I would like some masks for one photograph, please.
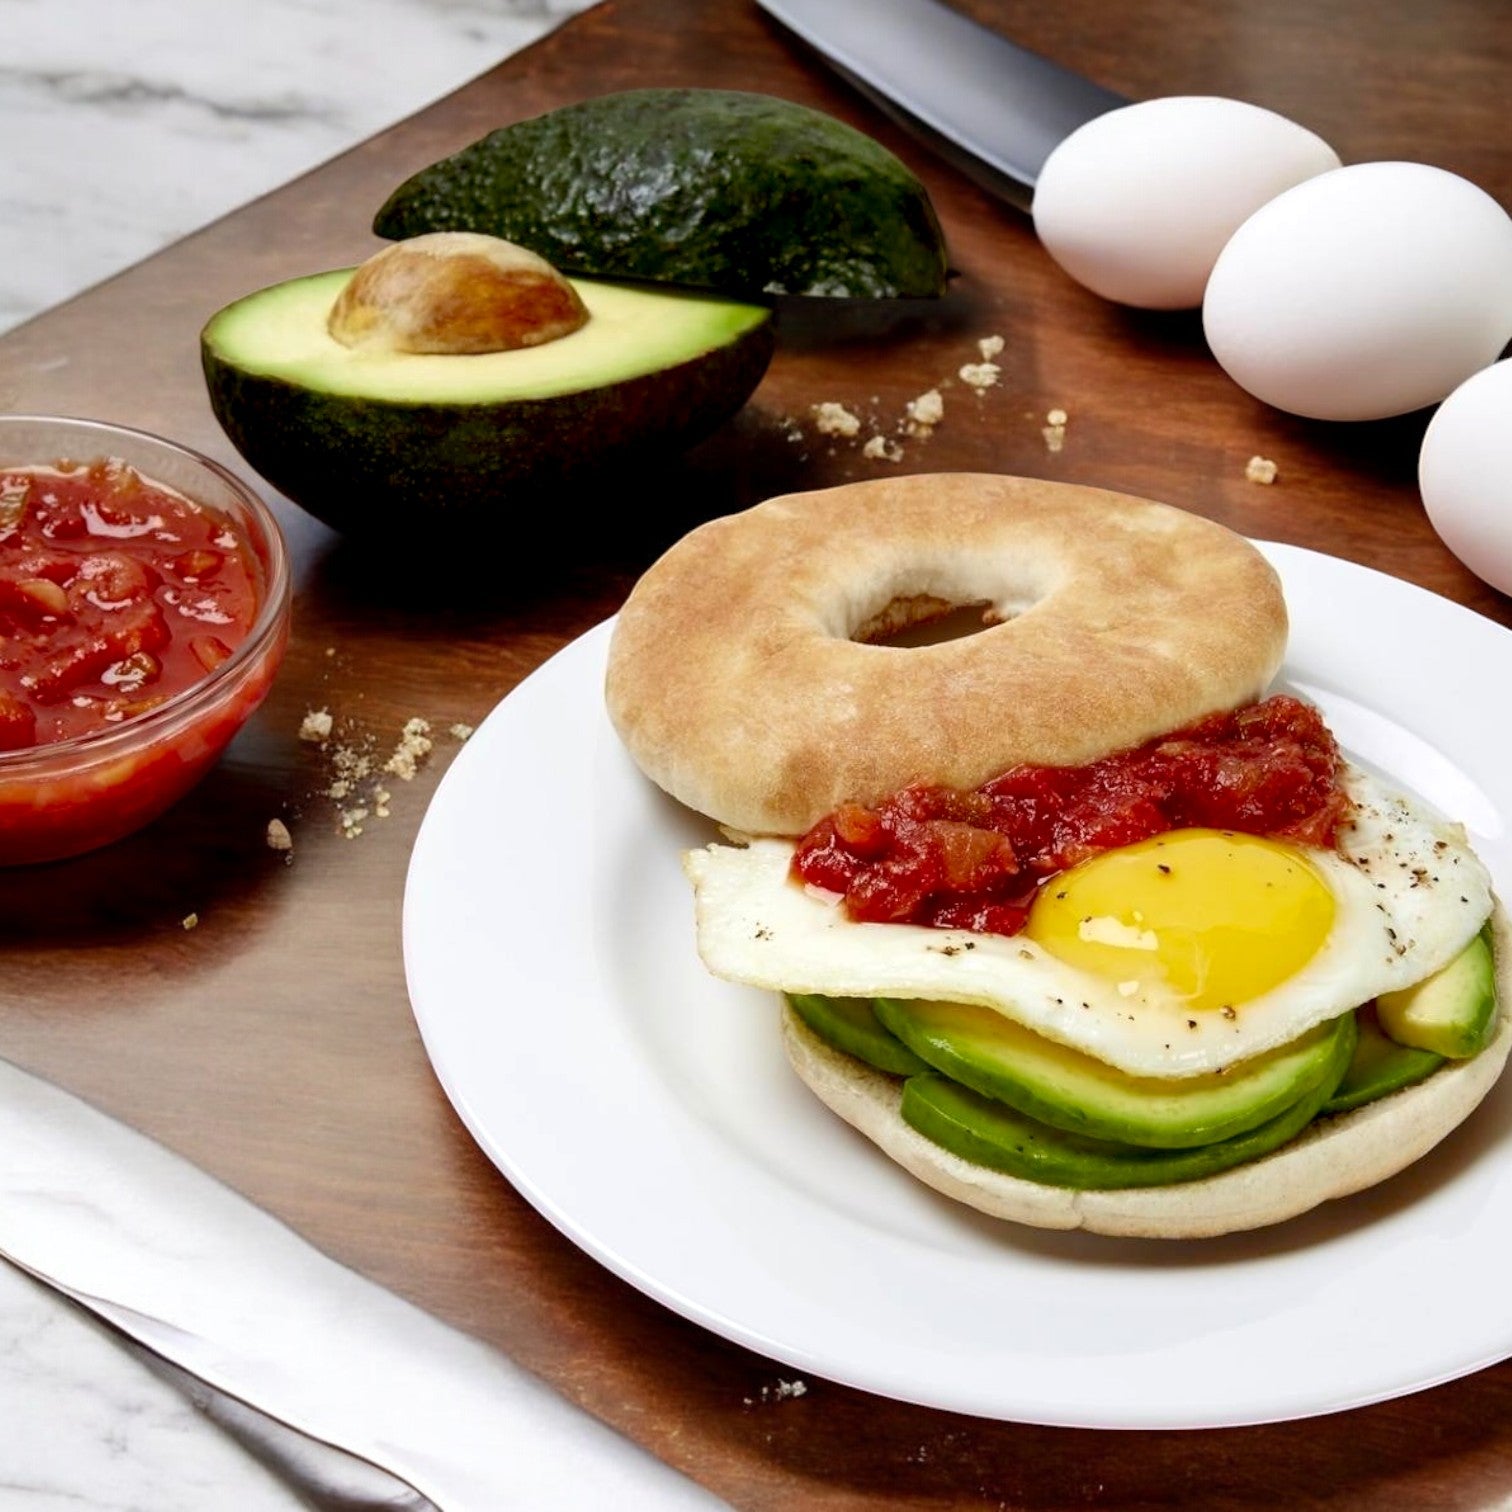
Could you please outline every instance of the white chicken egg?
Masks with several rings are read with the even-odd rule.
[[[1496,201],[1469,181],[1438,168],[1410,162],[1372,162],[1339,169],[1294,186],[1259,209],[1232,235],[1213,268],[1203,305],[1204,330],[1215,357],[1236,383],[1269,405],[1310,418],[1351,421],[1382,418],[1436,403],[1472,373],[1494,361],[1512,335],[1512,219]]]
[[[1512,594],[1512,358],[1476,373],[1451,393],[1432,418],[1422,441],[1419,463],[1419,486],[1428,518],[1451,552],[1479,577],[1504,593]]]
[[[1274,112],[1240,100],[1201,96],[1175,96],[1141,102],[1100,115],[1067,136],[1046,159],[1035,188],[1033,214],[1036,231],[1049,253],[1071,277],[1104,297],[1128,305],[1158,309],[1196,308],[1215,260],[1234,230],[1258,207],[1292,185],[1340,165],[1339,156],[1318,135]]]
[[[1457,828],[1353,769],[1345,786],[1359,806],[1337,853],[1210,831],[1179,831],[1125,851],[1111,851],[1046,883],[1026,934],[1010,937],[847,919],[836,900],[790,880],[791,843],[760,839],[744,849],[714,845],[684,858],[694,886],[699,952],[714,975],[770,989],[842,996],[924,998],[979,1004],[1133,1075],[1173,1077],[1209,1073],[1279,1045],[1387,990],[1409,986],[1455,958],[1481,926],[1491,909],[1489,877]],[[1041,921],[1040,910],[1064,905],[1060,916]],[[1256,919],[1273,932],[1256,935]]]

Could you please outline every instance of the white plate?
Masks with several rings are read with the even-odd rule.
[[[1512,1355],[1510,1086],[1429,1157],[1389,1184],[1268,1231],[1182,1245],[1047,1233],[991,1221],[930,1192],[831,1115],[789,1072],[778,1043],[776,998],[711,979],[697,961],[680,850],[714,838],[712,827],[666,799],[631,766],[602,710],[606,625],[565,649],[517,688],[475,733],[441,784],[415,847],[405,899],[405,948],[412,1005],[437,1075],[476,1140],[528,1200],[599,1262],[681,1314],[793,1368],[901,1399],[990,1417],[1047,1424],[1136,1428],[1237,1425],[1338,1410],[1425,1387]],[[1294,626],[1284,680],[1320,702],[1345,748],[1467,824],[1502,893],[1512,898],[1511,634],[1471,612],[1392,578],[1293,547],[1265,546],[1284,578]]]

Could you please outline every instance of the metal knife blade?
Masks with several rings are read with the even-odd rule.
[[[325,1256],[265,1212],[169,1151],[56,1087],[0,1060],[0,1254],[218,1391],[317,1442],[332,1445],[384,1471],[445,1512],[489,1512],[498,1507],[707,1509],[718,1504],[707,1492],[564,1400],[495,1350],[446,1326]]]
[[[757,0],[758,5],[822,56],[827,63],[904,126],[984,188],[1026,209],[1040,170],[1054,147],[1085,121],[1129,103],[1128,99],[1012,41],[937,0]]]

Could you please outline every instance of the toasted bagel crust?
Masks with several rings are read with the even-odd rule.
[[[990,1215],[1041,1228],[1084,1230],[1105,1235],[1174,1239],[1200,1238],[1268,1226],[1381,1182],[1419,1159],[1473,1112],[1500,1076],[1512,1046],[1512,929],[1500,905],[1495,914],[1498,1019],[1493,1041],[1474,1058],[1445,1065],[1424,1081],[1345,1114],[1318,1119],[1295,1140],[1268,1155],[1215,1176],[1172,1185],[1114,1190],[1081,1191],[1039,1184],[968,1162],[919,1134],[900,1117],[901,1082],[825,1044],[784,1004],[782,1027],[784,1049],[799,1076],[823,1102],[921,1180],[941,1192]]]
[[[873,802],[915,780],[969,788],[1018,763],[1080,764],[1260,696],[1280,663],[1288,624],[1277,576],[1253,545],[1212,521],[1160,504],[1086,487],[986,474],[941,474],[884,479],[782,497],[700,526],[666,552],[641,578],[619,616],[609,653],[605,695],[613,724],[643,771],[671,795],[721,823],[752,834],[800,834],[842,801]],[[993,623],[975,635],[917,648],[862,644],[907,622],[976,603]]]

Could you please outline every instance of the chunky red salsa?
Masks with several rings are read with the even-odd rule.
[[[1046,877],[1102,852],[1178,828],[1205,826],[1331,847],[1352,806],[1338,783],[1339,756],[1335,741],[1314,707],[1280,694],[1262,702],[1211,717],[1179,732],[1074,769],[1020,765],[970,791],[916,784],[871,807],[846,803],[817,824],[798,844],[792,868],[800,880],[842,895],[846,912],[857,920],[906,922],[1010,935],[1023,929],[1036,888]]]
[[[204,678],[246,638],[258,612],[257,563],[248,545],[224,519],[114,460],[89,465],[0,469],[0,751],[47,744],[109,727],[155,706]]]

